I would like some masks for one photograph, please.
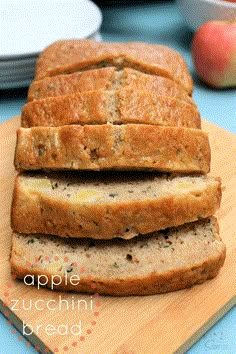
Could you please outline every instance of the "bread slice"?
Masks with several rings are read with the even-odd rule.
[[[147,233],[193,221],[213,215],[220,205],[221,195],[221,187],[219,179],[202,176],[173,177],[154,174],[137,174],[132,173],[120,174],[75,174],[68,173],[56,175],[33,175],[28,174],[18,175],[15,184],[12,207],[12,228],[16,231],[23,233],[41,233],[58,235],[64,237],[88,237],[100,239],[109,239],[115,237],[120,237],[128,239],[138,235]]]
[[[208,136],[206,133],[198,129],[171,127],[161,127],[153,125],[142,125],[138,124],[120,125],[73,125],[58,127],[43,127],[21,128],[17,130],[17,142],[15,156],[15,167],[19,170],[31,170],[50,169],[54,170],[63,169],[79,170],[128,169],[140,169],[159,170],[165,172],[174,172],[189,173],[193,172],[206,173],[209,171],[210,163],[210,150]]]
[[[127,124],[131,123],[146,124],[152,124],[168,126],[180,126],[196,128],[200,128],[200,116],[197,108],[193,105],[179,99],[167,96],[163,96],[143,91],[137,91],[133,89],[119,89],[121,90],[109,91],[99,90],[73,94],[65,96],[51,97],[27,103],[22,109],[21,124],[24,127],[41,126],[59,126],[71,124],[104,124],[108,123],[115,124]]]
[[[62,40],[54,43],[45,49],[42,53],[37,63],[35,80],[38,80],[50,76],[54,76],[60,74],[66,74],[78,71],[110,66],[114,66],[118,68],[130,67],[145,73],[152,74],[169,78],[177,82],[191,95],[193,88],[193,83],[186,64],[182,56],[173,49],[162,45],[150,44],[139,42],[117,43],[110,43],[98,42],[91,40]]]
[[[172,80],[164,77],[145,74],[141,72],[130,68],[126,68],[118,70],[116,67],[107,67],[68,74],[63,74],[34,81],[29,88],[28,95],[28,101],[36,100],[49,97],[54,97],[72,94],[77,92],[94,91],[99,89],[108,90],[113,90],[123,88],[131,88],[138,91],[143,91],[143,90],[163,96],[168,96],[183,100],[191,104],[195,104],[193,100],[181,86]]]
[[[144,295],[162,293],[186,288],[216,276],[224,262],[226,249],[219,236],[217,222],[213,219],[204,219],[204,220],[159,232],[155,232],[148,235],[136,237],[130,240],[115,239],[111,240],[71,239],[64,239],[56,237],[43,235],[29,235],[13,233],[11,258],[12,272],[21,279],[28,275],[34,275],[36,280],[43,275],[47,276],[48,281],[47,286],[52,289],[113,295]],[[62,282],[57,287],[52,282]],[[28,280],[32,283],[32,276]],[[46,282],[44,277],[42,281]]]

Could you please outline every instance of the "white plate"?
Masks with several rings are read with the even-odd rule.
[[[19,57],[14,60],[9,58],[8,60],[1,60],[0,65],[0,89],[7,89],[25,87],[29,86],[33,79],[35,71],[35,64],[38,56],[33,56],[31,57]],[[99,41],[102,40],[101,36],[102,35],[98,32],[88,38],[94,39]]]
[[[0,82],[0,89],[6,89],[21,88],[26,87],[30,85],[32,81],[32,79],[26,79],[24,80],[14,81],[10,82],[12,81],[6,82]]]
[[[1,78],[9,76],[13,76],[17,75],[17,76],[21,75],[22,76],[27,75],[28,72],[34,72],[35,70],[35,65],[31,65],[31,66],[15,68],[16,67],[9,68],[2,70],[0,70],[0,76]]]
[[[93,36],[100,28],[102,20],[102,16],[98,7],[91,0],[0,0],[0,14],[1,30],[0,59],[11,59],[15,57],[31,56],[39,53],[47,46],[56,40],[63,39],[76,38],[80,39]]]
[[[38,57],[32,57],[30,60],[28,57],[26,61],[26,59],[18,60],[1,61],[0,64],[0,81],[4,81],[5,79],[6,83],[10,78],[18,78],[18,79],[22,78],[24,79],[29,77],[30,76],[34,75],[35,70],[35,66],[37,58]]]
[[[32,76],[33,77],[35,73],[35,71],[34,67],[21,72],[22,71],[16,72],[12,72],[10,71],[6,72],[3,76],[0,72],[0,80],[3,81],[8,81],[8,80],[13,78],[22,79],[27,78]]]
[[[31,57],[27,57],[19,59],[11,60],[1,60],[0,63],[0,71],[3,72],[4,70],[8,70],[10,69],[14,70],[15,69],[17,70],[24,67],[29,67],[34,66],[38,57],[37,56],[33,56]]]

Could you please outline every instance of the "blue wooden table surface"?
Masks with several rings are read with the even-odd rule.
[[[169,1],[163,1],[157,2],[153,1],[139,5],[132,5],[109,7],[103,8],[103,23],[101,32],[104,41],[141,41],[164,44],[172,47],[180,52],[184,57],[188,65],[194,80],[194,98],[198,106],[202,117],[236,134],[236,90],[232,89],[216,90],[209,88],[200,82],[195,74],[191,58],[191,46],[192,34],[187,28],[174,3]],[[235,339],[236,329],[236,308],[233,308],[206,333],[187,353],[192,354],[236,354],[236,343]],[[26,346],[26,340],[18,341],[19,333],[12,334],[6,320],[2,314],[0,314],[0,354],[19,354],[36,353],[35,349]],[[20,114],[21,109],[26,100],[27,88],[1,91],[0,116],[0,122],[4,122],[14,116]],[[96,354],[94,353],[82,353],[85,354]],[[140,354],[149,354],[147,353],[137,353]]]

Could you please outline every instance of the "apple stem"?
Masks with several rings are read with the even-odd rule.
[[[230,23],[228,24],[236,24],[236,17],[234,17],[226,22]]]

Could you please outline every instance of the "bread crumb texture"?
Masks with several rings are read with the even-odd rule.
[[[92,291],[90,286],[91,282],[95,283],[97,291],[101,294],[120,295],[132,295],[151,294],[175,290],[190,286],[216,276],[224,261],[225,255],[225,247],[218,234],[218,228],[215,219],[205,219],[197,222],[186,224],[177,228],[167,229],[162,232],[155,232],[148,235],[136,237],[130,240],[114,239],[116,240],[63,239],[52,236],[38,235],[28,235],[13,233],[13,240],[11,262],[13,271],[20,278],[27,274],[45,274],[50,276],[59,272],[63,274],[67,273],[80,275],[80,284],[75,287],[62,285],[60,289],[76,291]],[[55,264],[53,259],[56,255],[59,261]],[[80,273],[81,268],[86,269],[86,273]],[[62,261],[65,257],[70,261],[66,263]],[[91,280],[86,275],[91,274]]]

